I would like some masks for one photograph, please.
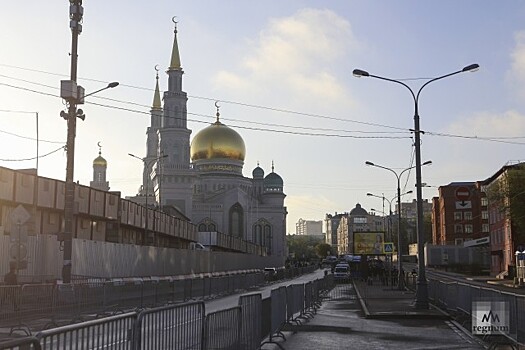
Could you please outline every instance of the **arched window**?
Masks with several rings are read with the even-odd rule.
[[[253,237],[252,239],[253,243],[260,245],[262,244],[262,225],[258,223],[257,222],[254,226],[253,224]]]
[[[217,231],[216,228],[216,224],[209,218],[205,218],[199,223],[198,228],[198,232],[213,232]]]
[[[263,245],[267,247],[268,254],[271,254],[272,250],[272,227],[267,223],[264,227],[264,240]]]
[[[244,214],[243,209],[239,203],[235,203],[230,209],[229,214],[229,230],[231,235],[235,237],[243,237],[244,235],[243,229],[244,225]]]

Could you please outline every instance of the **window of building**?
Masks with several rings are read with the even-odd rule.
[[[357,224],[366,224],[367,222],[367,218],[365,217],[355,217],[354,219],[354,223]]]
[[[482,197],[481,200],[481,206],[486,206],[484,207],[488,206],[488,198],[484,197]]]
[[[481,216],[483,220],[488,220],[489,218],[489,216],[488,211],[484,210],[483,212],[482,210]]]
[[[466,224],[464,227],[465,233],[471,234],[472,232],[473,234],[473,225],[469,224]]]
[[[485,233],[489,232],[489,224],[482,224],[482,232]]]
[[[243,229],[244,225],[244,214],[242,206],[238,202],[230,208],[229,215],[229,222],[230,234],[235,237],[243,237],[244,235]]]
[[[467,221],[472,221],[472,212],[465,212],[464,215],[464,219]]]
[[[459,224],[456,224],[454,227],[454,232],[457,233],[463,233],[463,225]]]
[[[462,212],[454,212],[454,220],[459,221],[463,219],[463,217]]]

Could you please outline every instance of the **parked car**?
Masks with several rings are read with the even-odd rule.
[[[271,277],[272,276],[276,275],[277,271],[276,268],[272,267],[267,267],[265,268],[264,269],[264,274]]]

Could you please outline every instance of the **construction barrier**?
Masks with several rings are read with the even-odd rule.
[[[244,295],[239,298],[239,305],[241,309],[241,334],[240,349],[249,350],[258,348],[262,341],[261,332],[261,319],[260,315],[262,314],[262,298],[261,294],[253,294],[249,295]]]
[[[206,316],[204,336],[204,345],[203,349],[211,349],[236,350],[240,349],[241,329],[241,306],[235,307],[211,313]]]
[[[71,349],[112,349],[133,350],[133,342],[134,332],[137,315],[134,311],[130,313],[107,317],[102,319],[88,321],[81,323],[68,325],[39,332],[36,336],[41,346],[42,350]]]
[[[135,336],[135,350],[155,350],[202,349],[203,333],[205,317],[204,302],[193,302],[191,303],[167,306],[143,311],[138,315]]]

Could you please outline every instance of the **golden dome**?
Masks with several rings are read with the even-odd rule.
[[[107,167],[107,161],[99,154],[99,156],[93,160],[93,166],[102,166]]]
[[[246,151],[244,142],[241,136],[234,130],[223,124],[219,120],[213,124],[205,128],[196,134],[191,143],[190,149],[191,159],[192,161],[204,159],[214,159],[223,158],[244,161]]]

